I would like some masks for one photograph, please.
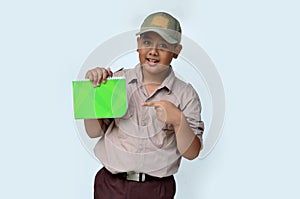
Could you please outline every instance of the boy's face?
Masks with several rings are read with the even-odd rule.
[[[139,58],[140,62],[144,69],[150,72],[155,73],[160,73],[168,69],[173,58],[175,58],[176,59],[181,50],[182,46],[179,44],[170,44],[165,41],[161,36],[154,32],[146,32],[139,37],[137,38]]]

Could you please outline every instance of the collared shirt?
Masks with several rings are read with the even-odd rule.
[[[122,70],[115,75],[118,76],[125,76],[127,85],[127,91],[128,109],[126,113],[123,117],[112,120],[106,120],[107,125],[103,125],[102,129],[104,134],[99,140],[94,149],[95,154],[105,167],[113,173],[132,171],[146,173],[153,176],[162,177],[169,176],[175,174],[179,167],[181,159],[181,155],[177,149],[175,133],[172,125],[165,124],[157,119],[154,107],[144,107],[140,105],[143,102],[166,100],[171,102],[182,111],[194,133],[202,140],[202,135],[204,127],[200,114],[201,112],[201,106],[199,97],[197,93],[191,85],[182,81],[175,76],[174,72],[170,65],[169,73],[160,86],[149,96],[142,82],[142,70],[139,64],[135,68]]]

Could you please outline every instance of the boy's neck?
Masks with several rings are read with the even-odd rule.
[[[170,72],[170,67],[169,69],[159,74],[151,74],[146,71],[142,69],[143,79],[143,83],[146,84],[152,84],[161,85],[162,81],[163,82]]]

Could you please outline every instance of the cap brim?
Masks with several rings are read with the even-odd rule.
[[[136,33],[136,35],[140,35],[147,32],[154,32],[158,34],[165,40],[169,43],[172,44],[176,44],[180,42],[175,39],[169,36],[166,32],[167,31],[162,29],[162,30],[155,28],[148,28],[146,29],[139,31],[141,32]]]

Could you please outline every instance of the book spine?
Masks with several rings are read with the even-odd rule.
[[[119,76],[115,77],[108,77],[106,80],[110,81],[109,80],[121,79],[125,79],[125,77],[123,76]],[[88,79],[80,79],[78,80],[74,80],[77,81],[91,81]]]

